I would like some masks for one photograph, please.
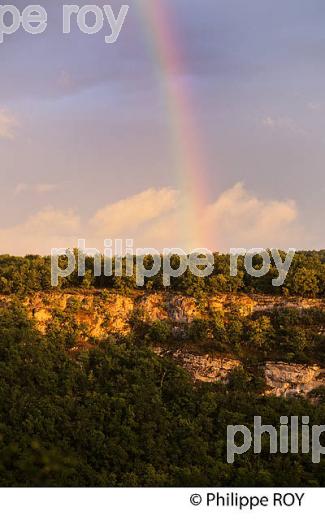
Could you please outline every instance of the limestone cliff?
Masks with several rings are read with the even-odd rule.
[[[189,372],[196,381],[207,382],[209,383],[218,381],[223,382],[227,381],[230,373],[236,368],[240,367],[241,363],[239,360],[208,355],[197,356],[193,354],[181,351],[177,351],[173,356],[176,361],[180,362],[185,369],[189,371]]]
[[[265,367],[265,377],[267,388],[266,395],[283,396],[288,397],[301,395],[306,396],[312,391],[320,387],[325,385],[325,370],[317,365],[308,366],[299,364],[275,363],[268,362]]]
[[[235,305],[242,315],[247,316],[259,311],[266,311],[278,307],[293,307],[299,309],[314,308],[325,308],[325,301],[299,298],[290,298],[261,295],[247,295],[217,294],[207,297],[199,302],[193,298],[166,292],[150,294],[138,292],[128,296],[108,291],[54,292],[36,293],[27,297],[22,301],[30,317],[34,319],[37,327],[43,334],[56,319],[62,327],[70,320],[81,326],[84,342],[88,339],[104,339],[109,334],[117,333],[125,336],[131,332],[131,319],[134,314],[145,323],[167,320],[172,323],[176,331],[189,324],[196,318],[208,318],[213,312],[230,313]],[[317,365],[309,366],[293,364],[267,362],[264,368],[267,395],[282,396],[305,395],[316,388],[325,385],[325,371]],[[170,355],[191,374],[194,380],[203,382],[226,381],[230,372],[242,364],[238,359],[193,352],[182,342],[172,353],[168,353],[168,345],[164,351],[159,350],[159,355]],[[6,305],[10,297],[0,296],[0,305]]]
[[[249,315],[255,312],[271,310],[276,307],[291,307],[299,309],[314,308],[325,308],[325,301],[294,297],[288,298],[263,295],[243,295],[221,294],[207,296],[205,300],[198,302],[193,298],[186,296],[167,293],[159,293],[149,294],[141,293],[128,296],[106,291],[83,291],[82,293],[54,292],[36,293],[24,299],[23,303],[31,316],[35,319],[40,329],[44,330],[57,311],[67,312],[79,322],[90,326],[92,335],[97,338],[104,336],[109,332],[118,332],[126,335],[130,331],[129,320],[135,309],[145,322],[149,322],[169,320],[176,325],[189,324],[196,318],[205,318],[214,312],[229,313],[235,305],[242,315]],[[0,301],[4,304],[10,297],[1,296]]]
[[[218,382],[226,382],[228,379],[230,374],[233,370],[242,366],[242,363],[237,359],[208,354],[202,355],[194,354],[182,348],[172,352],[159,347],[154,349],[157,355],[164,357],[168,356],[172,358],[190,373],[194,381],[211,383]]]
[[[265,382],[266,388],[265,395],[270,395],[277,397],[295,397],[299,396],[308,397],[311,392],[325,385],[325,370],[316,364],[310,366],[299,364],[278,363],[268,362],[263,366],[259,366],[264,373]],[[167,355],[171,356],[174,360],[189,372],[195,381],[206,382],[226,382],[234,369],[242,367],[242,363],[235,358],[223,357],[219,355],[199,355],[182,350],[178,350],[174,352],[167,352],[157,348],[156,353],[162,356]]]

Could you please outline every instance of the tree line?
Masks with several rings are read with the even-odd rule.
[[[188,270],[180,277],[172,279],[171,287],[166,289],[163,284],[163,277],[161,272],[151,278],[146,279],[143,290],[150,291],[169,290],[188,295],[199,296],[208,293],[259,293],[290,296],[314,297],[321,298],[325,295],[325,250],[319,251],[304,251],[296,253],[283,287],[273,287],[272,280],[277,277],[277,269],[273,263],[268,274],[260,278],[251,277],[245,270],[243,259],[239,257],[237,277],[230,276],[230,255],[214,253],[214,269],[212,274],[205,278],[200,278],[194,275]],[[0,258],[0,294],[24,294],[36,291],[43,291],[54,290],[51,286],[51,258],[32,255],[17,257],[2,254]],[[111,289],[124,292],[141,290],[136,286],[136,276],[94,276],[93,258],[86,258],[86,275],[79,277],[76,269],[68,278],[60,278],[60,284],[58,289]],[[258,269],[262,266],[262,258],[255,256],[253,268]],[[146,268],[150,268],[153,259],[149,257],[144,259]],[[175,257],[172,261],[177,269],[179,259]]]

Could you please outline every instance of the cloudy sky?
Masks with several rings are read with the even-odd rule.
[[[217,250],[239,247],[324,248],[325,190],[325,6],[324,0],[129,0],[130,9],[117,43],[106,45],[103,37],[110,33],[107,25],[98,35],[84,35],[73,25],[71,35],[62,35],[62,1],[39,1],[48,10],[48,28],[44,34],[33,37],[20,30],[0,44],[0,181],[1,191],[0,252],[19,254],[34,252],[49,254],[51,247],[74,247],[78,238],[87,238],[87,245],[100,248],[105,238],[133,238],[139,247],[207,246]],[[165,20],[164,36],[170,61],[162,60],[156,35],[159,25],[149,13],[150,5],[156,4]],[[180,162],[177,138],[186,139],[189,132],[194,140],[199,165],[191,165],[191,146],[182,146],[184,156]],[[173,92],[186,99],[186,125],[178,113],[179,101],[171,99]],[[118,13],[122,2],[97,0],[98,7],[109,2]],[[197,228],[192,237],[192,224],[184,226],[189,210]],[[21,9],[31,2],[15,0],[10,3]],[[204,195],[193,201],[198,187]]]

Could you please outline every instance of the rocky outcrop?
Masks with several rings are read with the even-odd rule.
[[[193,298],[179,295],[153,294],[141,297],[137,303],[137,307],[142,314],[145,321],[151,323],[158,320],[161,321],[168,320],[175,324],[187,324],[192,322],[196,318],[202,317],[202,312],[199,307],[197,301]]]
[[[318,388],[325,385],[325,369],[323,369],[317,365],[308,366],[299,364],[275,363],[268,362],[265,367],[265,380],[267,387],[266,395],[282,396],[286,397],[303,395],[301,396],[308,396],[309,393]]]
[[[252,314],[255,312],[266,312],[274,309],[275,308],[294,308],[298,310],[308,309],[312,308],[325,309],[325,300],[321,299],[313,299],[297,297],[289,297],[257,294],[249,295],[239,294],[235,295],[231,294],[226,294],[209,297],[207,301],[207,308],[221,312],[226,312],[230,311],[232,307],[236,307],[243,316],[247,316]]]
[[[90,294],[68,293],[54,293],[40,294],[29,297],[23,302],[27,309],[29,316],[35,319],[38,329],[44,333],[53,319],[60,317],[64,323],[65,317],[76,322],[78,325],[82,325],[85,333],[90,337],[97,339],[101,339],[107,336],[108,333],[113,333],[128,334],[131,330],[129,322],[130,317],[134,309],[134,299],[114,293],[107,292]]]
[[[325,370],[317,365],[307,365],[269,362],[262,367],[258,367],[264,370],[265,383],[266,387],[265,395],[279,397],[299,397],[297,396],[309,397],[309,393],[325,385]],[[207,354],[203,355],[192,353],[182,349],[172,352],[159,348],[154,351],[162,357],[167,356],[173,358],[176,362],[190,373],[194,381],[209,383],[220,382],[227,383],[230,374],[234,369],[242,367],[242,363],[238,359]]]
[[[211,383],[218,382],[227,382],[230,373],[236,368],[242,366],[241,362],[235,359],[227,358],[215,355],[197,355],[187,352],[182,349],[172,353],[172,358],[190,373],[195,381]],[[162,350],[159,355],[163,355]]]

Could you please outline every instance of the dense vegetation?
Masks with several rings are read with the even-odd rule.
[[[222,313],[214,313],[206,319],[196,319],[187,325],[178,326],[176,331],[172,323],[167,321],[156,321],[151,324],[142,321],[142,317],[135,314],[132,320],[133,332],[136,341],[143,340],[169,346],[167,350],[172,350],[174,345],[177,350],[183,342],[186,346],[192,345],[201,352],[218,353],[237,357],[250,366],[266,360],[280,361],[311,364],[316,362],[325,365],[325,311],[316,308],[306,309],[300,309],[279,307],[269,311],[255,313],[244,317],[235,307],[226,314]]]
[[[325,485],[325,463],[312,464],[310,455],[269,455],[266,444],[260,457],[250,452],[237,458],[233,466],[226,463],[226,428],[228,424],[245,424],[252,427],[254,415],[261,415],[264,423],[278,425],[280,415],[309,415],[312,424],[324,424],[325,404],[321,395],[316,406],[302,399],[288,400],[260,396],[264,380],[244,370],[234,371],[228,384],[193,384],[188,375],[171,361],[159,358],[147,347],[147,341],[139,340],[136,335],[127,339],[108,339],[85,351],[74,352],[67,348],[67,331],[62,327],[43,336],[37,331],[20,306],[15,302],[0,309],[0,485],[5,486],[224,486],[274,486]],[[155,334],[163,333],[156,329]]]
[[[259,292],[273,294],[295,295],[309,297],[325,297],[325,250],[317,252],[300,252],[296,254],[283,287],[272,287],[272,279],[277,278],[278,272],[273,263],[269,274],[260,278],[254,278],[246,273],[243,264],[243,259],[239,259],[238,266],[238,274],[235,278],[230,276],[230,260],[228,255],[215,254],[214,271],[208,278],[198,278],[188,271],[178,278],[173,278],[170,290],[190,295],[198,296],[211,292]],[[51,289],[51,265],[50,258],[29,255],[23,258],[4,255],[0,257],[0,293],[7,294],[22,294],[27,292]],[[135,276],[107,276],[93,277],[93,259],[88,258],[86,262],[87,271],[84,277],[78,277],[77,270],[67,278],[60,279],[60,288],[105,288],[123,291],[137,290]],[[145,290],[158,290],[165,289],[163,285],[162,272],[151,278],[146,280]],[[261,260],[257,255],[254,260],[254,267],[258,270]],[[144,260],[149,269],[152,261],[149,257]],[[173,261],[176,269],[179,260],[175,257]]]

